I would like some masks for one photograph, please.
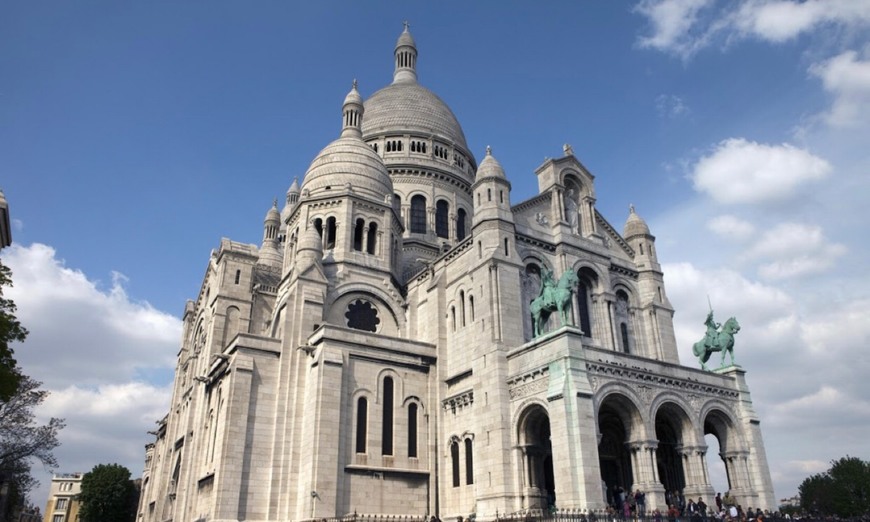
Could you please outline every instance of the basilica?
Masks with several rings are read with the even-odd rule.
[[[548,508],[592,510],[603,509],[617,489],[645,491],[647,509],[666,508],[666,491],[713,502],[707,460],[724,460],[730,495],[745,507],[776,508],[758,416],[741,367],[732,365],[709,371],[680,365],[670,305],[651,229],[632,207],[621,231],[597,211],[594,178],[567,145],[561,158],[546,159],[536,170],[538,193],[525,201],[513,201],[507,173],[488,147],[478,162],[452,109],[417,80],[418,49],[407,25],[395,44],[393,81],[364,100],[355,83],[336,113],[336,138],[313,159],[300,183],[292,182],[280,210],[277,203],[266,213],[260,246],[223,239],[209,257],[199,295],[186,304],[171,403],[146,448],[138,521],[301,521],[361,514],[494,518],[501,515]],[[707,453],[706,435],[718,439],[719,454]]]

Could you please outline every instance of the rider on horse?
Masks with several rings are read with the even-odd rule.
[[[545,302],[548,302],[552,300],[552,291],[556,286],[556,282],[553,276],[553,272],[548,269],[545,266],[541,271],[541,278],[542,284],[539,296],[544,298]]]
[[[716,322],[713,317],[713,310],[711,309],[707,316],[704,324],[707,326],[704,343],[707,348],[713,348],[717,346],[719,330],[721,324]]]

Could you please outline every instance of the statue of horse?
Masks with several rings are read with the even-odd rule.
[[[532,301],[530,305],[533,327],[533,337],[537,337],[543,334],[543,328],[552,312],[558,311],[561,319],[561,325],[573,324],[572,309],[572,295],[579,282],[579,278],[572,270],[565,272],[555,284],[545,282],[540,295]]]
[[[721,331],[714,331],[693,345],[693,354],[698,357],[702,370],[709,370],[705,363],[709,360],[713,352],[722,352],[720,368],[725,366],[724,362],[726,353],[730,355],[730,361],[732,366],[734,362],[733,348],[734,344],[734,335],[740,331],[740,326],[735,317],[731,317],[722,326]]]

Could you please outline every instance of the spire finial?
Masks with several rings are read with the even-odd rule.
[[[492,150],[490,146],[488,145],[487,144],[486,150],[486,154],[487,156],[491,156]]]
[[[566,157],[567,156],[573,156],[574,154],[573,148],[570,144],[566,143],[563,146],[563,151]]]
[[[633,204],[630,204],[629,207],[630,214],[635,214],[635,208]]]
[[[273,207],[276,208],[277,208],[277,198],[274,198],[273,201]]]
[[[409,21],[405,20],[403,21],[403,25],[404,29],[403,32],[409,32],[410,25]]]
[[[357,90],[358,84],[358,82],[356,78],[354,78],[352,82],[352,88],[353,90]]]

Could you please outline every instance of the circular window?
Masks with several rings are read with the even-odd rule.
[[[366,331],[373,332],[377,332],[377,327],[380,323],[378,316],[378,310],[369,301],[358,299],[349,304],[345,316],[347,319],[347,326],[351,328]]]

